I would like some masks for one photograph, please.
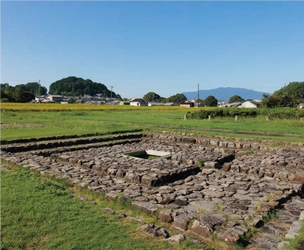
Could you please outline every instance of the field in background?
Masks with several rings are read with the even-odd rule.
[[[244,137],[302,142],[304,141],[304,119],[276,119],[266,120],[265,116],[249,117],[245,117],[239,116],[237,121],[232,117],[215,117],[210,120],[206,119],[198,119],[184,120],[186,112],[194,112],[200,109],[195,108],[175,107],[141,107],[110,105],[91,105],[35,104],[4,104],[1,104],[1,139],[5,140],[23,138],[37,138],[41,137],[65,135],[100,134],[136,129],[151,130],[164,130],[213,135],[220,135],[234,137]]]

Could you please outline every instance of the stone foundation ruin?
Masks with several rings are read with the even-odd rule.
[[[246,244],[264,249],[272,249],[285,244],[282,240],[291,233],[294,222],[301,223],[304,218],[304,149],[304,143],[284,143],[249,139],[230,139],[223,137],[212,137],[164,132],[156,133],[129,132],[124,134],[79,138],[53,139],[12,143],[7,142],[1,148],[1,155],[5,160],[20,165],[28,166],[33,171],[60,178],[66,178],[68,183],[87,188],[100,194],[105,194],[110,200],[131,199],[132,208],[143,210],[178,229],[182,234],[193,233],[199,238],[209,238],[213,235],[219,239],[231,242],[239,242],[251,226],[260,228],[260,232],[247,241]],[[277,221],[265,221],[268,215],[276,211]]]

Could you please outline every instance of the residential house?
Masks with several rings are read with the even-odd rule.
[[[43,95],[35,97],[35,102],[39,103],[43,101],[46,97],[45,95]]]
[[[46,99],[50,102],[61,102],[63,98],[61,95],[47,95]]]
[[[194,105],[195,103],[191,101],[186,100],[186,101],[180,103],[180,106],[189,107],[194,107]]]
[[[242,102],[233,102],[231,103],[227,103],[226,107],[237,107],[241,106]]]
[[[158,102],[148,102],[148,106],[164,106],[164,103]]]
[[[130,105],[130,101],[120,101],[119,105]]]
[[[242,103],[242,104],[237,107],[241,108],[256,108],[258,107],[258,103],[254,101],[250,100],[248,100]]]
[[[302,109],[304,109],[304,103],[300,103],[297,107],[297,108]]]
[[[167,103],[164,103],[164,106],[175,106],[175,103],[171,102]]]
[[[130,105],[135,106],[148,106],[148,103],[143,100],[144,99],[139,98],[135,98],[130,101]]]

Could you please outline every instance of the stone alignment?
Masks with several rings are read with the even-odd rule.
[[[11,162],[29,167],[34,171],[61,178],[67,178],[67,182],[83,187],[101,194],[105,193],[109,199],[116,200],[122,195],[121,201],[132,199],[131,205],[135,209],[139,209],[156,216],[161,220],[184,232],[190,231],[203,238],[209,238],[213,235],[220,239],[231,242],[237,242],[248,232],[250,226],[264,229],[247,243],[265,249],[276,248],[282,240],[293,222],[298,219],[304,208],[303,194],[304,190],[304,155],[303,144],[291,144],[294,148],[273,147],[269,141],[255,141],[251,139],[235,140],[219,137],[208,138],[203,136],[199,136],[170,133],[165,132],[145,134],[133,133],[104,138],[89,138],[77,139],[80,146],[73,140],[27,143],[2,146],[1,151],[2,157]],[[170,157],[166,156],[153,159],[144,159],[126,156],[126,152],[134,152],[143,150],[151,150],[170,153]],[[278,210],[277,214],[281,221],[279,226],[270,221],[264,225],[263,219],[275,208]],[[275,237],[269,238],[268,230],[274,233]],[[291,212],[293,216],[291,220],[286,219]]]

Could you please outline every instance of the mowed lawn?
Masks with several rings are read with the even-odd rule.
[[[143,235],[139,229],[141,224],[133,222],[131,220],[119,218],[119,212],[113,215],[108,214],[102,210],[103,204],[92,204],[89,200],[85,202],[81,201],[73,196],[71,191],[65,187],[54,183],[46,179],[41,179],[39,175],[31,173],[26,168],[16,168],[9,171],[1,169],[1,249],[115,249],[170,249],[171,247],[168,243],[163,240]]]

